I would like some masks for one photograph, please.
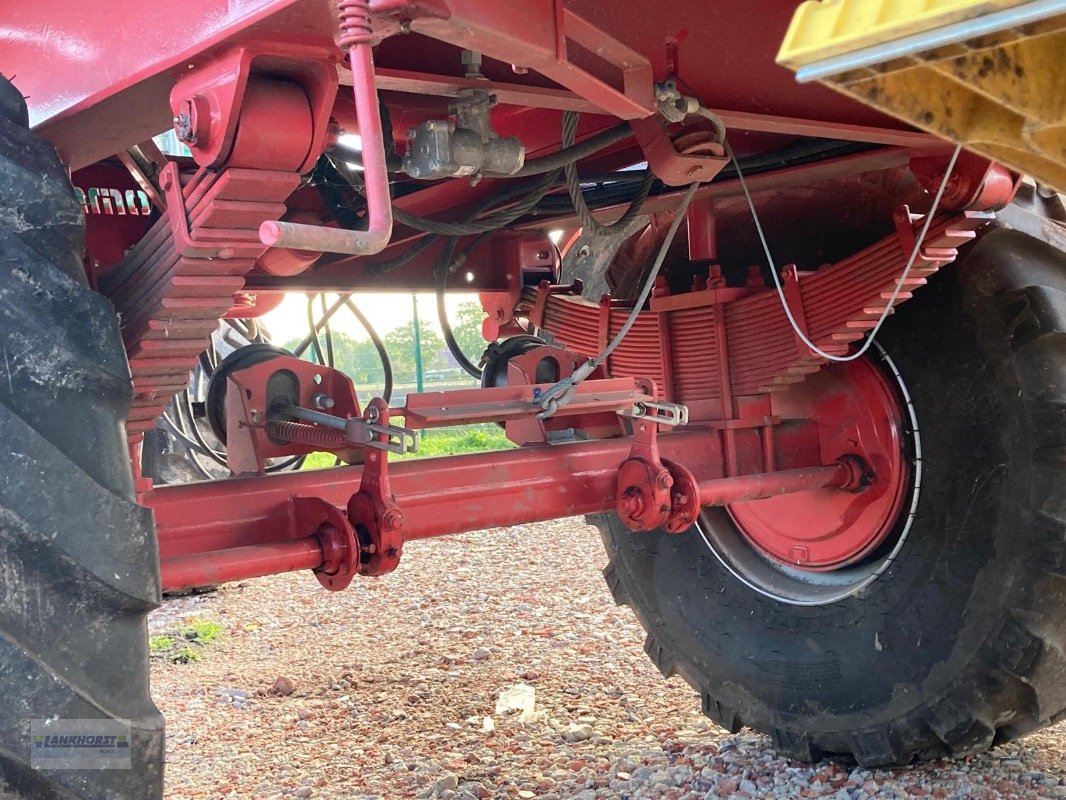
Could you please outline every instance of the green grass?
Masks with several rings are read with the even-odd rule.
[[[201,651],[189,645],[185,645],[173,651],[169,656],[169,660],[173,663],[186,664],[199,661],[204,657]]]
[[[212,620],[197,618],[188,621],[185,625],[179,628],[179,632],[184,638],[201,646],[206,646],[216,641],[221,634],[222,628],[220,624]]]
[[[420,432],[418,452],[401,455],[390,454],[390,460],[401,460],[508,449],[515,446],[506,437],[502,428],[494,424],[481,424],[424,431]],[[334,466],[335,456],[330,453],[314,453],[307,456],[303,469],[314,469]]]
[[[184,621],[175,631],[149,636],[149,647],[151,655],[171,662],[184,664],[202,660],[204,648],[218,641],[222,634],[222,626],[215,621],[203,618],[195,618]]]
[[[414,458],[461,454],[513,448],[514,444],[507,439],[502,428],[494,425],[476,425],[424,431],[420,433],[418,453],[406,454],[397,458]]]

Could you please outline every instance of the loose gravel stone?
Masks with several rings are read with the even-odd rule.
[[[167,718],[167,799],[390,800],[394,798],[544,800],[715,800],[719,798],[977,798],[1066,798],[1066,722],[981,755],[901,770],[871,770],[829,763],[806,765],[778,756],[768,738],[747,731],[731,736],[699,714],[699,697],[679,679],[664,681],[642,651],[643,632],[629,609],[613,605],[599,572],[606,562],[597,533],[579,520],[566,520],[408,543],[398,571],[382,578],[356,580],[344,593],[325,592],[309,572],[225,585],[216,593],[172,600],[149,618],[151,632],[171,630],[185,618],[210,617],[223,627],[223,637],[189,665],[153,660],[153,695]],[[521,684],[517,711],[497,712],[498,698]]]

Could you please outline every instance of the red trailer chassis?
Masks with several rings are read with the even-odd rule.
[[[115,51],[108,71],[69,69],[80,50],[50,28],[56,11],[22,3],[14,12],[12,52],[40,128],[76,170],[118,152],[134,183],[155,204],[155,223],[129,225],[126,246],[90,249],[90,276],[121,313],[136,395],[128,426],[133,454],[169,399],[181,389],[217,318],[261,305],[247,291],[430,286],[437,246],[385,276],[366,255],[401,252],[424,234],[393,222],[393,209],[445,222],[462,218],[500,184],[445,181],[391,200],[377,92],[403,114],[406,128],[436,113],[410,101],[413,93],[446,98],[475,87],[495,94],[498,133],[521,133],[530,159],[555,147],[560,110],[584,112],[579,141],[606,129],[612,117],[634,121],[635,143],[610,148],[583,163],[606,170],[643,160],[669,185],[711,180],[727,164],[720,146],[684,150],[658,119],[654,79],[677,77],[730,127],[741,155],[761,152],[790,137],[814,135],[883,147],[767,174],[752,182],[756,196],[879,170],[888,175],[909,162],[926,187],[938,185],[948,158],[936,142],[814,87],[794,88],[787,73],[749,65],[692,63],[683,42],[707,30],[664,30],[634,5],[614,20],[587,18],[558,0],[487,3],[470,0],[341,0],[334,14],[312,0],[258,0],[238,5],[201,0]],[[240,474],[261,472],[267,457],[327,448],[364,464],[335,470],[150,489],[142,480],[142,499],[156,511],[164,588],[178,588],[301,568],[314,568],[325,586],[342,589],[355,574],[381,574],[395,568],[405,540],[612,509],[634,530],[687,530],[704,505],[728,505],[764,550],[787,563],[816,571],[850,563],[878,545],[901,506],[908,475],[898,453],[898,400],[861,364],[831,368],[799,338],[756,270],[744,288],[729,288],[715,269],[688,292],[671,294],[663,282],[631,331],[560,416],[543,420],[533,374],[546,357],[564,378],[604,348],[633,310],[620,301],[582,302],[579,286],[523,286],[522,273],[553,268],[557,257],[542,230],[496,235],[468,261],[469,287],[481,290],[491,334],[520,330],[519,319],[549,332],[565,346],[516,359],[509,387],[411,398],[403,408],[359,403],[344,377],[325,376],[343,403],[332,413],[303,419],[269,411],[268,385],[280,369],[309,380],[308,365],[281,360],[240,371],[229,377],[230,465]],[[915,244],[916,217],[900,202],[893,234],[812,274],[786,268],[784,294],[805,333],[821,350],[841,355],[942,264],[1013,191],[1013,176],[984,160],[963,158],[921,250]],[[342,130],[361,135],[366,209],[361,230],[344,229],[301,200],[300,179]],[[521,450],[394,465],[387,461],[389,414],[415,427],[499,420]],[[735,180],[711,183],[687,212],[690,261],[706,264],[717,257],[717,235],[739,186]],[[810,536],[783,534],[754,499],[814,493]],[[92,9],[69,3],[70,22],[87,52],[131,12],[120,3]],[[514,70],[481,81],[423,67],[446,62],[458,46],[477,50]],[[712,23],[742,30],[758,16],[783,29],[791,3],[769,12],[739,1],[718,9]],[[164,161],[145,141],[170,120],[195,164]],[[663,401],[688,425],[657,439]],[[592,441],[549,445],[550,430],[576,428]],[[774,97],[777,114],[764,114],[739,84]],[[158,177],[125,151],[138,141],[158,169]],[[901,294],[892,290],[913,249],[918,257]],[[651,200],[648,211],[669,210],[678,199],[667,192]],[[842,516],[863,518],[847,536],[838,535]],[[350,100],[338,90],[338,72],[355,87]],[[712,24],[693,2],[694,26]],[[304,389],[292,408],[310,410]],[[352,427],[373,435],[357,442]],[[402,42],[416,35],[419,52]]]
[[[381,574],[395,568],[406,540],[613,509],[634,531],[687,531],[703,506],[731,506],[733,514],[749,520],[752,537],[782,561],[807,569],[832,569],[859,559],[881,542],[899,513],[908,476],[901,458],[899,401],[865,361],[827,369],[789,327],[775,294],[755,281],[745,289],[711,288],[656,299],[606,365],[614,378],[596,375],[582,384],[558,417],[544,419],[536,397],[550,386],[534,384],[538,366],[548,359],[563,377],[600,349],[630,311],[606,298],[598,305],[571,298],[565,288],[544,283],[535,291],[506,302],[490,294],[485,303],[521,313],[576,348],[572,351],[543,346],[510,361],[508,387],[414,395],[392,413],[417,428],[491,421],[503,423],[521,450],[388,465],[390,408],[375,398],[362,413],[349,380],[327,368],[283,356],[230,374],[226,405],[230,465],[237,474],[261,472],[269,457],[326,449],[347,454],[357,447],[353,420],[372,433],[362,467],[153,489],[145,498],[157,515],[163,587],[175,589],[310,567],[328,589],[342,589],[355,574]],[[786,272],[786,292],[816,344],[842,354],[873,325],[892,297],[893,277],[913,245],[912,217],[903,210],[897,235],[801,281],[794,268]],[[901,301],[939,269],[990,215],[965,211],[932,226]],[[786,534],[772,522],[775,511],[744,505],[748,501],[814,491],[803,535]],[[684,430],[658,438],[657,392],[651,376],[668,388],[665,397],[685,401]],[[633,416],[633,437],[562,445],[548,445],[548,430],[572,427],[600,436],[621,436],[615,414]],[[277,375],[291,376],[300,387],[280,405],[267,389]],[[325,392],[331,414],[311,408]],[[821,369],[821,382],[799,383]]]

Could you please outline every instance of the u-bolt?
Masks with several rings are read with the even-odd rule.
[[[368,229],[360,231],[280,221],[266,221],[261,224],[259,232],[260,240],[271,247],[360,255],[371,255],[382,251],[391,239],[393,223],[387,168],[372,54],[369,0],[341,0],[338,4],[341,34],[339,45],[348,50],[353,83],[354,101],[362,145],[362,159],[367,201]]]

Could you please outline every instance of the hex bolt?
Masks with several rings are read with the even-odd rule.
[[[257,410],[253,409],[250,414],[252,422],[255,424],[258,424],[262,422],[262,414]]]
[[[402,525],[403,519],[402,513],[396,509],[392,509],[385,513],[382,522],[383,528],[388,531],[395,531]]]
[[[193,134],[191,116],[187,113],[181,113],[174,116],[172,120],[176,136],[181,143],[190,144],[195,144],[196,138]]]
[[[461,63],[464,67],[465,77],[470,78],[479,78],[483,77],[481,73],[482,57],[480,52],[472,50],[464,49],[461,53]]]
[[[657,484],[660,489],[669,489],[673,484],[673,480],[669,473],[665,471],[659,473],[657,480]]]

